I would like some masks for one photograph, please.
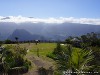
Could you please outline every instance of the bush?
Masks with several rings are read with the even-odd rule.
[[[11,46],[6,46],[2,54],[3,56],[3,61],[1,62],[4,62],[4,69],[8,71],[9,73],[14,72],[16,72],[16,70],[23,70],[24,71],[25,69],[25,72],[28,71],[29,67],[31,66],[31,62],[27,60],[26,60],[24,56],[26,55],[27,51],[25,48],[22,48],[17,45],[18,46],[13,46],[9,45]],[[11,74],[9,75],[13,75],[15,74]]]
[[[12,42],[12,41],[8,39],[3,42],[6,44],[11,44]]]

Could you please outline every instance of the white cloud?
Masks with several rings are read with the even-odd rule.
[[[17,16],[10,16],[6,17],[0,16],[0,22],[8,22],[21,23],[26,22],[37,23],[41,22],[46,23],[66,23],[64,22],[71,23],[75,23],[88,24],[100,25],[100,19],[88,18],[76,18],[72,17],[66,18],[62,17],[58,18],[50,18],[44,19],[38,18],[34,18],[30,17],[32,18],[27,17]]]

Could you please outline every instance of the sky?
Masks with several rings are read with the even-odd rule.
[[[99,13],[100,15],[100,0],[0,0],[0,16],[17,16],[21,15],[27,17],[36,17],[41,18],[56,17],[56,18],[59,17],[68,17],[83,18],[98,18],[100,17]]]
[[[100,24],[100,0],[0,0],[0,15],[2,20],[4,20],[5,17],[10,16],[10,19],[12,15],[12,18],[13,16],[12,21],[13,19],[17,21],[17,19],[21,18],[21,19],[25,20],[29,20],[28,18],[27,17],[39,18],[38,19],[40,22],[40,19],[43,21],[43,20],[47,21],[46,18],[47,18],[51,21],[57,21],[57,22],[62,19],[64,23],[66,19],[68,21],[70,20],[79,21],[81,20],[83,24],[84,20],[86,24],[87,20],[90,24],[90,22],[93,23]],[[28,19],[25,19],[25,17],[26,17]],[[8,20],[6,19],[6,21],[10,21]],[[34,20],[32,19],[31,19],[32,21]],[[41,18],[43,18],[42,20]]]

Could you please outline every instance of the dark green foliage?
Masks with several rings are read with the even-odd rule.
[[[19,44],[19,40],[18,42],[19,38],[17,37],[15,37],[16,43]]]
[[[93,49],[94,60],[89,63],[90,64],[95,66],[90,70],[95,71],[100,73],[100,47],[91,47],[91,49]]]
[[[65,40],[67,44],[70,44],[74,46],[75,47],[79,47],[79,48],[91,46],[100,46],[100,34],[98,33],[90,32],[92,33],[88,33],[85,35],[80,36],[82,37],[75,37],[71,38],[73,37],[69,38],[68,38]]]
[[[0,48],[2,46],[3,42],[1,40],[0,43]]]
[[[69,36],[66,40],[65,39],[66,43],[70,44],[74,43],[72,41],[73,37],[70,36],[70,38]]]
[[[2,56],[1,56],[2,57],[2,62],[4,64],[4,70],[6,70],[6,72],[9,72],[10,73],[11,71],[16,71],[16,68],[17,70],[27,69],[28,72],[29,66],[31,66],[31,63],[23,57],[26,55],[27,52],[27,49],[24,48],[21,48],[20,46],[17,45],[17,46],[11,46],[11,45],[5,47],[2,53]],[[14,70],[15,69],[15,70]],[[10,71],[10,72],[9,71]]]
[[[41,75],[55,75],[53,74],[54,72],[54,71],[51,65],[48,69],[47,69],[43,67],[38,68],[38,74]]]
[[[53,53],[47,55],[47,57],[49,57],[55,60],[58,60],[58,57],[57,56],[61,55],[62,49],[63,49],[60,44],[60,41],[59,43],[58,41],[57,46],[54,50]]]
[[[29,69],[30,65],[31,67],[31,62],[26,59],[24,64],[22,65],[26,68]]]
[[[19,38],[17,37],[15,37],[15,39],[17,42]]]
[[[91,33],[87,33],[86,35],[82,35],[81,38],[82,42],[86,44],[88,45],[86,46],[100,46],[100,35],[93,32]]]
[[[22,48],[21,48],[18,46],[13,47],[12,45],[12,48],[10,47],[8,47],[8,49],[7,48],[6,46],[7,51],[6,49],[5,61],[4,59],[4,61],[8,63],[11,68],[14,67],[22,66],[25,62],[23,57],[26,55],[27,51],[26,49]],[[11,48],[10,50],[9,48],[10,48]]]
[[[8,39],[3,42],[6,44],[11,44],[12,42],[12,41]]]
[[[58,41],[57,46],[54,50],[53,54],[60,54],[60,53],[62,49],[60,43]]]
[[[72,41],[72,43],[69,43],[75,47],[78,47],[84,50],[85,48],[85,51],[88,50],[92,49],[92,52],[94,57],[92,61],[88,62],[88,65],[94,65],[88,70],[91,72],[100,72],[100,33],[96,33],[93,32],[89,33],[85,34],[87,35],[83,35],[80,37],[78,37],[78,40],[81,41],[77,43],[81,46],[77,46],[76,41]],[[76,37],[75,36],[75,38],[76,38]],[[68,39],[67,38],[67,40],[68,40]],[[67,43],[68,43],[68,42],[67,41]]]

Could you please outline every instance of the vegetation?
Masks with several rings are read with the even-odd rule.
[[[12,41],[8,39],[3,42],[6,44],[11,44],[12,42]]]
[[[27,54],[27,50],[25,48],[21,48],[21,47],[17,45],[15,46],[10,45],[5,47],[4,47],[1,53],[1,58],[0,56],[1,62],[4,66],[3,65],[4,71],[2,71],[0,72],[4,73],[2,72],[7,73],[11,75],[13,70],[15,70],[15,73],[13,74],[16,74],[16,70],[20,71],[18,73],[18,74],[22,73],[27,72],[29,68],[31,65],[31,63],[26,59],[23,57]]]
[[[100,45],[100,34],[98,33],[90,32],[92,33],[88,33],[85,35],[83,35],[79,37],[70,37],[66,39],[66,43],[69,44],[71,44],[75,47],[82,47],[80,48],[84,47],[97,46],[99,47]]]
[[[78,75],[81,75],[83,72],[83,75],[85,71],[86,72],[85,75],[88,75],[90,71],[92,75],[93,73],[98,72],[99,74],[100,70],[100,60],[99,62],[100,58],[99,59],[100,55],[100,39],[99,34],[91,33],[86,34],[88,35],[83,35],[80,37],[68,37],[70,38],[66,39],[66,43],[67,42],[65,46],[61,46],[61,43],[57,43],[57,46],[52,53],[47,55],[49,57],[55,60],[56,61],[58,66],[57,65],[58,73],[56,74],[60,73],[62,75],[62,74],[65,70],[67,73]]]
[[[91,68],[93,67],[88,64],[91,60],[92,62],[93,57],[92,52],[91,50],[83,50],[79,48],[71,48],[73,47],[69,45],[64,48],[65,47],[62,47],[58,44],[56,49],[54,50],[53,54],[47,56],[49,56],[49,57],[54,59],[57,63],[58,64],[58,68],[59,72],[63,71],[78,72],[87,71]],[[60,51],[58,52],[55,51],[59,48]]]
[[[11,75],[11,71],[13,74],[14,75],[16,74],[19,75],[17,74],[15,69],[17,69],[17,73],[19,71],[23,71],[23,73],[30,72],[32,70],[33,73],[35,70],[39,70],[40,73],[40,69],[39,68],[43,67],[46,71],[52,73],[50,72],[54,70],[52,68],[52,70],[48,68],[52,66],[53,66],[54,61],[47,57],[46,56],[47,54],[52,53],[54,49],[56,46],[56,44],[54,43],[37,43],[37,45],[34,43],[29,43],[31,44],[27,43],[21,43],[23,44],[18,43],[20,44],[7,44],[3,45],[6,49],[6,50],[11,52],[14,53],[14,58],[16,54],[17,57],[19,53],[20,55],[21,53],[21,57],[24,59],[20,60],[19,58],[20,61],[24,61],[23,62],[22,66],[19,67],[15,66],[17,67],[13,66],[10,70],[9,68],[9,74]],[[39,58],[37,55],[37,49],[39,49]],[[28,69],[30,66],[30,61],[31,63],[31,68],[29,69],[32,69],[28,71]],[[10,64],[10,60],[9,62],[7,61],[9,63],[8,66]],[[28,60],[26,60],[27,57]],[[11,61],[12,63],[14,62],[12,61]],[[5,58],[4,56],[3,58]],[[16,63],[18,63],[17,61]],[[22,72],[21,73],[22,75]]]

